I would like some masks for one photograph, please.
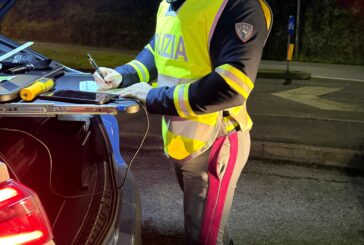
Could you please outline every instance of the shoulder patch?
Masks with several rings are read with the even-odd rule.
[[[253,25],[246,23],[240,22],[242,23],[236,23],[235,26],[236,33],[242,42],[245,43],[251,38],[253,31],[254,28]]]

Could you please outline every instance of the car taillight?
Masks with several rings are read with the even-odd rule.
[[[41,203],[36,193],[27,187],[11,179],[1,182],[0,185],[0,244],[5,244],[9,245],[14,244],[42,244],[47,243],[53,239],[53,236],[49,222]]]

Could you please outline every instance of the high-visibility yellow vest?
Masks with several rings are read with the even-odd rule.
[[[200,115],[196,115],[189,104],[188,97],[188,89],[190,84],[211,73],[213,69],[210,58],[209,51],[210,42],[217,23],[227,1],[221,0],[188,0],[176,11],[170,11],[170,5],[164,1],[160,5],[157,16],[154,56],[158,72],[158,87],[167,86],[177,86],[174,92],[174,101],[179,117],[171,116],[163,116],[162,123],[162,130],[165,153],[171,158],[178,160],[187,160],[202,153],[209,148],[216,138],[223,120],[233,129],[238,125],[243,132],[251,129],[252,121],[247,113],[246,104],[228,109],[228,116],[223,119],[223,112]],[[230,65],[226,64],[215,69],[225,80],[232,87],[242,95],[247,98],[254,85],[244,73]]]

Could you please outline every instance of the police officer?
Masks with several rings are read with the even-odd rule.
[[[270,8],[264,0],[163,0],[159,7],[155,35],[141,53],[132,61],[115,69],[101,68],[104,80],[95,72],[95,80],[102,89],[125,87],[120,96],[134,97],[145,104],[149,112],[162,115],[162,130],[165,154],[174,162],[177,177],[184,194],[185,235],[187,244],[222,244],[225,230],[237,181],[248,158],[250,147],[250,138],[249,131],[252,126],[252,121],[247,112],[246,102],[253,88],[263,48],[272,25],[272,16]],[[157,79],[158,86],[154,88],[147,83]]]

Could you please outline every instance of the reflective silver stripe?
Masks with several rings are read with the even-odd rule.
[[[141,61],[134,60],[134,62],[140,70],[140,71],[142,75],[142,80],[140,81],[144,82],[148,82],[149,80],[149,72],[148,70],[143,63],[139,62]]]
[[[211,27],[208,38],[208,50],[210,50],[210,46],[212,37],[215,30],[217,24],[223,11],[224,10],[226,5],[228,1],[229,0],[223,0],[223,1],[218,11],[215,16],[214,21]]]
[[[155,54],[154,50],[150,44],[146,45],[145,48],[149,50],[153,55],[154,57],[155,55]]]
[[[183,84],[178,86],[178,96],[177,100],[181,111],[178,113],[186,117],[196,116],[191,107],[188,100],[188,91],[190,84],[190,83],[188,84]],[[187,97],[186,95],[187,92]]]
[[[270,22],[269,25],[270,26],[266,29],[268,30],[267,36],[265,40],[264,45],[264,47],[266,43],[271,31],[273,23],[273,12],[268,4],[265,0],[259,0],[263,11],[264,13],[267,24],[268,26],[268,20],[266,15],[267,13],[264,9],[265,6],[269,12],[270,16],[268,17]]]
[[[230,131],[236,128],[239,124],[234,117],[229,115],[228,117],[224,117],[224,121],[226,130]]]
[[[181,109],[180,95],[181,89],[183,92],[183,88],[182,85],[177,85],[174,90],[173,93],[173,99],[175,107],[177,112],[180,117],[184,117],[188,116],[186,115],[185,114],[182,108]]]
[[[216,68],[215,71],[221,75],[221,76],[226,77],[232,80],[237,85],[244,90],[247,94],[248,95],[251,93],[252,89],[243,81],[241,79],[231,72],[227,70],[220,68]],[[247,99],[244,95],[242,96],[246,99]],[[237,92],[239,92],[238,90]]]
[[[168,130],[174,134],[179,135],[180,135],[187,138],[194,139],[204,142],[208,139],[210,133],[214,128],[215,126],[208,125],[206,124],[200,123],[179,117],[169,116],[164,116],[164,118],[169,126]]]
[[[172,87],[177,85],[180,84],[192,83],[193,82],[197,80],[194,80],[190,79],[176,78],[171,76],[161,75],[163,74],[158,74],[158,87],[164,87],[162,86]]]
[[[208,150],[215,140],[218,135],[219,131],[222,121],[221,116],[222,118],[222,113],[219,113],[215,126],[210,126],[203,124],[184,119],[179,117],[167,116],[163,116],[163,120],[165,120],[167,126],[169,124],[168,130],[169,130],[168,134],[171,133],[176,135],[180,135],[187,138],[198,140],[206,144],[198,151],[192,153],[184,159],[180,160],[182,162],[186,161],[199,155]],[[168,156],[168,153],[165,148],[165,152]]]
[[[137,68],[139,72],[140,73],[137,73],[141,75],[140,80],[142,82],[148,82],[149,78],[149,73],[146,67],[140,62],[136,60],[134,60],[128,63],[129,64],[133,66],[133,67],[136,66],[136,68]]]
[[[178,100],[181,110],[185,116],[189,116],[189,114],[186,106],[184,102],[184,96],[186,85],[181,85],[180,89],[179,87],[178,96]]]

